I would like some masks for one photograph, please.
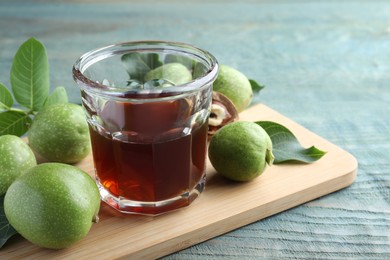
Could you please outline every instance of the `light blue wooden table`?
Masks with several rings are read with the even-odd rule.
[[[42,0],[38,1],[2,0],[0,4],[0,81],[9,86],[9,72],[13,56],[18,46],[30,36],[34,36],[46,45],[51,69],[51,82],[53,87],[61,85],[66,87],[72,102],[79,102],[79,93],[72,80],[71,69],[74,61],[83,53],[91,49],[117,42],[147,39],[155,39],[188,42],[210,51],[223,63],[237,68],[248,76],[266,85],[266,89],[255,98],[255,102],[262,102],[353,154],[359,161],[358,177],[353,185],[340,191],[260,221],[166,257],[166,259],[270,259],[285,258],[308,259],[390,259],[390,2],[382,1],[243,1],[196,1],[190,2],[177,0],[161,1],[92,1],[56,1]]]

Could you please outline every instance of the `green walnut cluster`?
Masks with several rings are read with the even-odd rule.
[[[4,212],[7,219],[13,228],[25,238],[34,244],[42,247],[56,249],[68,247],[85,237],[88,233],[93,223],[98,221],[97,215],[100,208],[100,195],[95,181],[86,173],[77,167],[69,164],[75,163],[86,157],[90,152],[90,142],[88,126],[82,108],[78,105],[67,103],[60,103],[48,107],[38,112],[33,121],[28,133],[29,146],[22,138],[12,135],[0,135],[0,195],[4,195]],[[50,162],[38,164],[34,152]]]

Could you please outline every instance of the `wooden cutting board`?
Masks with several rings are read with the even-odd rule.
[[[94,225],[86,238],[70,247],[62,250],[50,250],[37,247],[19,236],[12,237],[0,251],[0,258],[15,259],[25,258],[48,259],[58,258],[65,259],[110,259],[117,258],[148,259],[160,257],[180,250],[293,207],[351,185],[357,175],[357,161],[352,155],[299,125],[264,105],[257,105],[245,111],[240,116],[241,120],[251,121],[264,120],[274,121],[284,125],[294,133],[303,146],[307,147],[313,145],[328,152],[325,156],[313,164],[287,164],[275,165],[267,169],[261,176],[250,182],[244,183],[237,183],[229,181],[218,175],[208,162],[206,189],[194,203],[187,207],[161,216],[153,217],[120,214],[103,203],[100,213],[100,222]],[[77,165],[93,176],[93,164],[91,155]]]

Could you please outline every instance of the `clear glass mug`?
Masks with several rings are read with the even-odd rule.
[[[143,42],[130,42],[112,45],[88,52],[78,59],[73,68],[73,77],[81,91],[82,103],[85,110],[90,131],[96,180],[99,188],[102,200],[119,211],[126,213],[156,215],[189,205],[204,190],[205,182],[208,121],[210,110],[213,83],[218,73],[218,61],[208,52],[187,44],[181,43],[157,41],[145,41]]]

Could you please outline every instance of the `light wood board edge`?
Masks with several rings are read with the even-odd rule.
[[[32,245],[26,241],[20,241],[25,248],[19,248],[24,251],[23,256],[42,259],[43,257],[69,259],[79,258],[84,256],[93,257],[99,257],[99,259],[110,259],[114,258],[129,259],[148,259],[161,257],[180,250],[243,226],[281,212],[288,209],[346,187],[354,182],[357,172],[357,161],[353,156],[306,129],[294,122],[286,118],[269,108],[263,105],[257,105],[245,111],[240,115],[242,120],[254,121],[259,120],[282,121],[281,123],[290,129],[294,134],[298,133],[298,139],[307,139],[299,137],[299,133],[305,134],[309,131],[310,137],[307,141],[306,145],[311,145],[313,140],[315,140],[315,145],[320,148],[325,147],[329,149],[336,149],[337,153],[341,153],[348,167],[343,169],[342,173],[335,176],[331,176],[325,181],[294,192],[287,195],[283,194],[270,202],[244,210],[236,214],[226,214],[226,217],[218,216],[218,219],[211,221],[206,225],[190,228],[189,232],[181,233],[176,236],[171,236],[162,241],[155,241],[148,246],[137,250],[125,248],[116,252],[106,253],[101,253],[99,249],[90,248],[84,252],[79,251],[83,248],[80,244],[70,248],[55,252],[39,248]],[[84,167],[93,168],[93,164],[90,157],[81,162]],[[206,184],[206,191],[194,204],[207,199],[208,193]],[[182,211],[171,213],[179,215],[190,211],[185,209]],[[93,245],[93,241],[88,241],[89,245]]]
[[[341,151],[350,167],[342,174],[338,175],[338,177],[329,179],[329,180],[296,192],[287,196],[282,197],[269,203],[259,206],[238,214],[229,217],[218,223],[213,223],[185,234],[152,246],[145,250],[141,250],[130,255],[119,258],[122,259],[148,259],[162,257],[184,249],[212,238],[226,233],[236,229],[287,210],[350,186],[356,179],[358,168],[358,163],[355,157],[340,148],[293,121],[283,116],[265,105],[259,104],[243,112],[240,116],[240,121],[254,121],[265,120],[274,121],[275,115],[278,117],[283,117],[283,125],[288,127],[293,133],[298,132],[309,132],[315,139],[320,140],[328,145]],[[272,112],[266,116],[258,115],[258,119],[252,115],[252,111],[268,110]],[[269,210],[269,204],[272,204],[272,210]]]

